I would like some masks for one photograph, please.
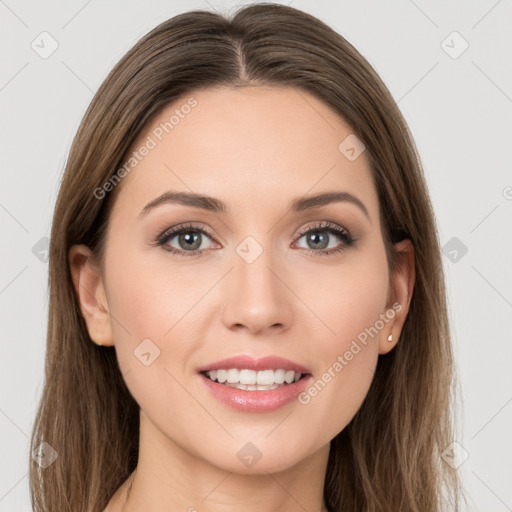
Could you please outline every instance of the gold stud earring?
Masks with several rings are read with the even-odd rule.
[[[393,335],[391,334],[390,333],[387,339],[390,343],[393,339]]]
[[[102,343],[100,343],[91,338],[91,339],[93,342],[94,343],[99,346],[102,346]]]

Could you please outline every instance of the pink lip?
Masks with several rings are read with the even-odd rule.
[[[271,369],[275,370],[282,369],[289,371],[292,370],[298,373],[307,374],[311,373],[308,369],[301,365],[292,361],[276,356],[268,356],[261,358],[254,358],[248,355],[242,355],[220,360],[206,365],[205,365],[198,369],[198,372],[204,372],[209,370],[228,369],[239,369],[262,370]]]
[[[291,384],[282,385],[278,388],[267,391],[252,391],[242,390],[223,385],[213,381],[201,373],[200,378],[204,383],[213,396],[223,403],[238,410],[246,412],[269,412],[277,409],[291,402],[305,389],[312,377],[308,376],[302,378],[298,381]]]

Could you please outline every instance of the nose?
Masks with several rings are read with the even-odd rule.
[[[279,270],[283,268],[272,263],[269,251],[264,250],[262,254],[254,261],[249,263],[235,253],[234,258],[234,267],[227,277],[226,300],[222,308],[222,319],[227,328],[231,330],[246,331],[252,334],[274,334],[286,330],[290,327],[292,318],[292,307],[293,293],[286,287],[286,270]]]

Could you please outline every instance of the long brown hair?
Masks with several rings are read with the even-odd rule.
[[[57,452],[58,458],[46,468],[30,461],[30,492],[35,512],[101,512],[117,488],[137,466],[140,409],[128,390],[119,369],[114,347],[99,347],[91,342],[74,289],[67,257],[73,244],[87,244],[101,262],[105,244],[105,230],[113,203],[121,184],[99,201],[94,191],[109,180],[123,163],[127,150],[150,118],[168,104],[197,90],[215,86],[273,85],[291,87],[311,93],[339,113],[365,145],[379,199],[382,228],[391,271],[396,265],[393,243],[408,237],[414,246],[416,282],[408,316],[396,348],[379,359],[374,380],[362,406],[348,426],[332,440],[324,489],[325,502],[331,512],[429,512],[443,509],[457,510],[461,488],[455,469],[441,459],[441,453],[453,440],[454,419],[451,413],[456,391],[442,264],[435,219],[417,150],[407,125],[387,88],[368,62],[349,42],[320,20],[295,8],[264,2],[242,8],[229,17],[207,11],[190,11],[166,20],[141,39],[114,67],[92,100],[71,147],[53,217],[49,264],[49,313],[44,387],[31,438],[31,452],[45,441]]]

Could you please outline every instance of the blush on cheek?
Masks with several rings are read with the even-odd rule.
[[[365,283],[354,283],[354,286],[345,286],[342,293],[330,292],[329,297],[339,297],[330,301],[330,308],[324,308],[323,313],[327,323],[336,336],[336,347],[338,351],[348,350],[352,341],[358,338],[364,338],[364,334],[376,324],[382,313],[385,313],[387,290],[386,284],[382,278],[376,278],[370,286],[364,286]]]
[[[157,286],[154,282],[157,278],[145,264],[142,255],[131,249],[129,239],[125,240],[122,237],[123,230],[120,228],[111,238],[106,265],[107,282],[109,290],[109,302],[113,319],[113,326],[126,337],[128,331],[135,342],[138,338],[142,339],[153,336],[162,336],[164,327],[155,322],[158,316],[158,308],[162,307],[159,296],[161,286]]]

